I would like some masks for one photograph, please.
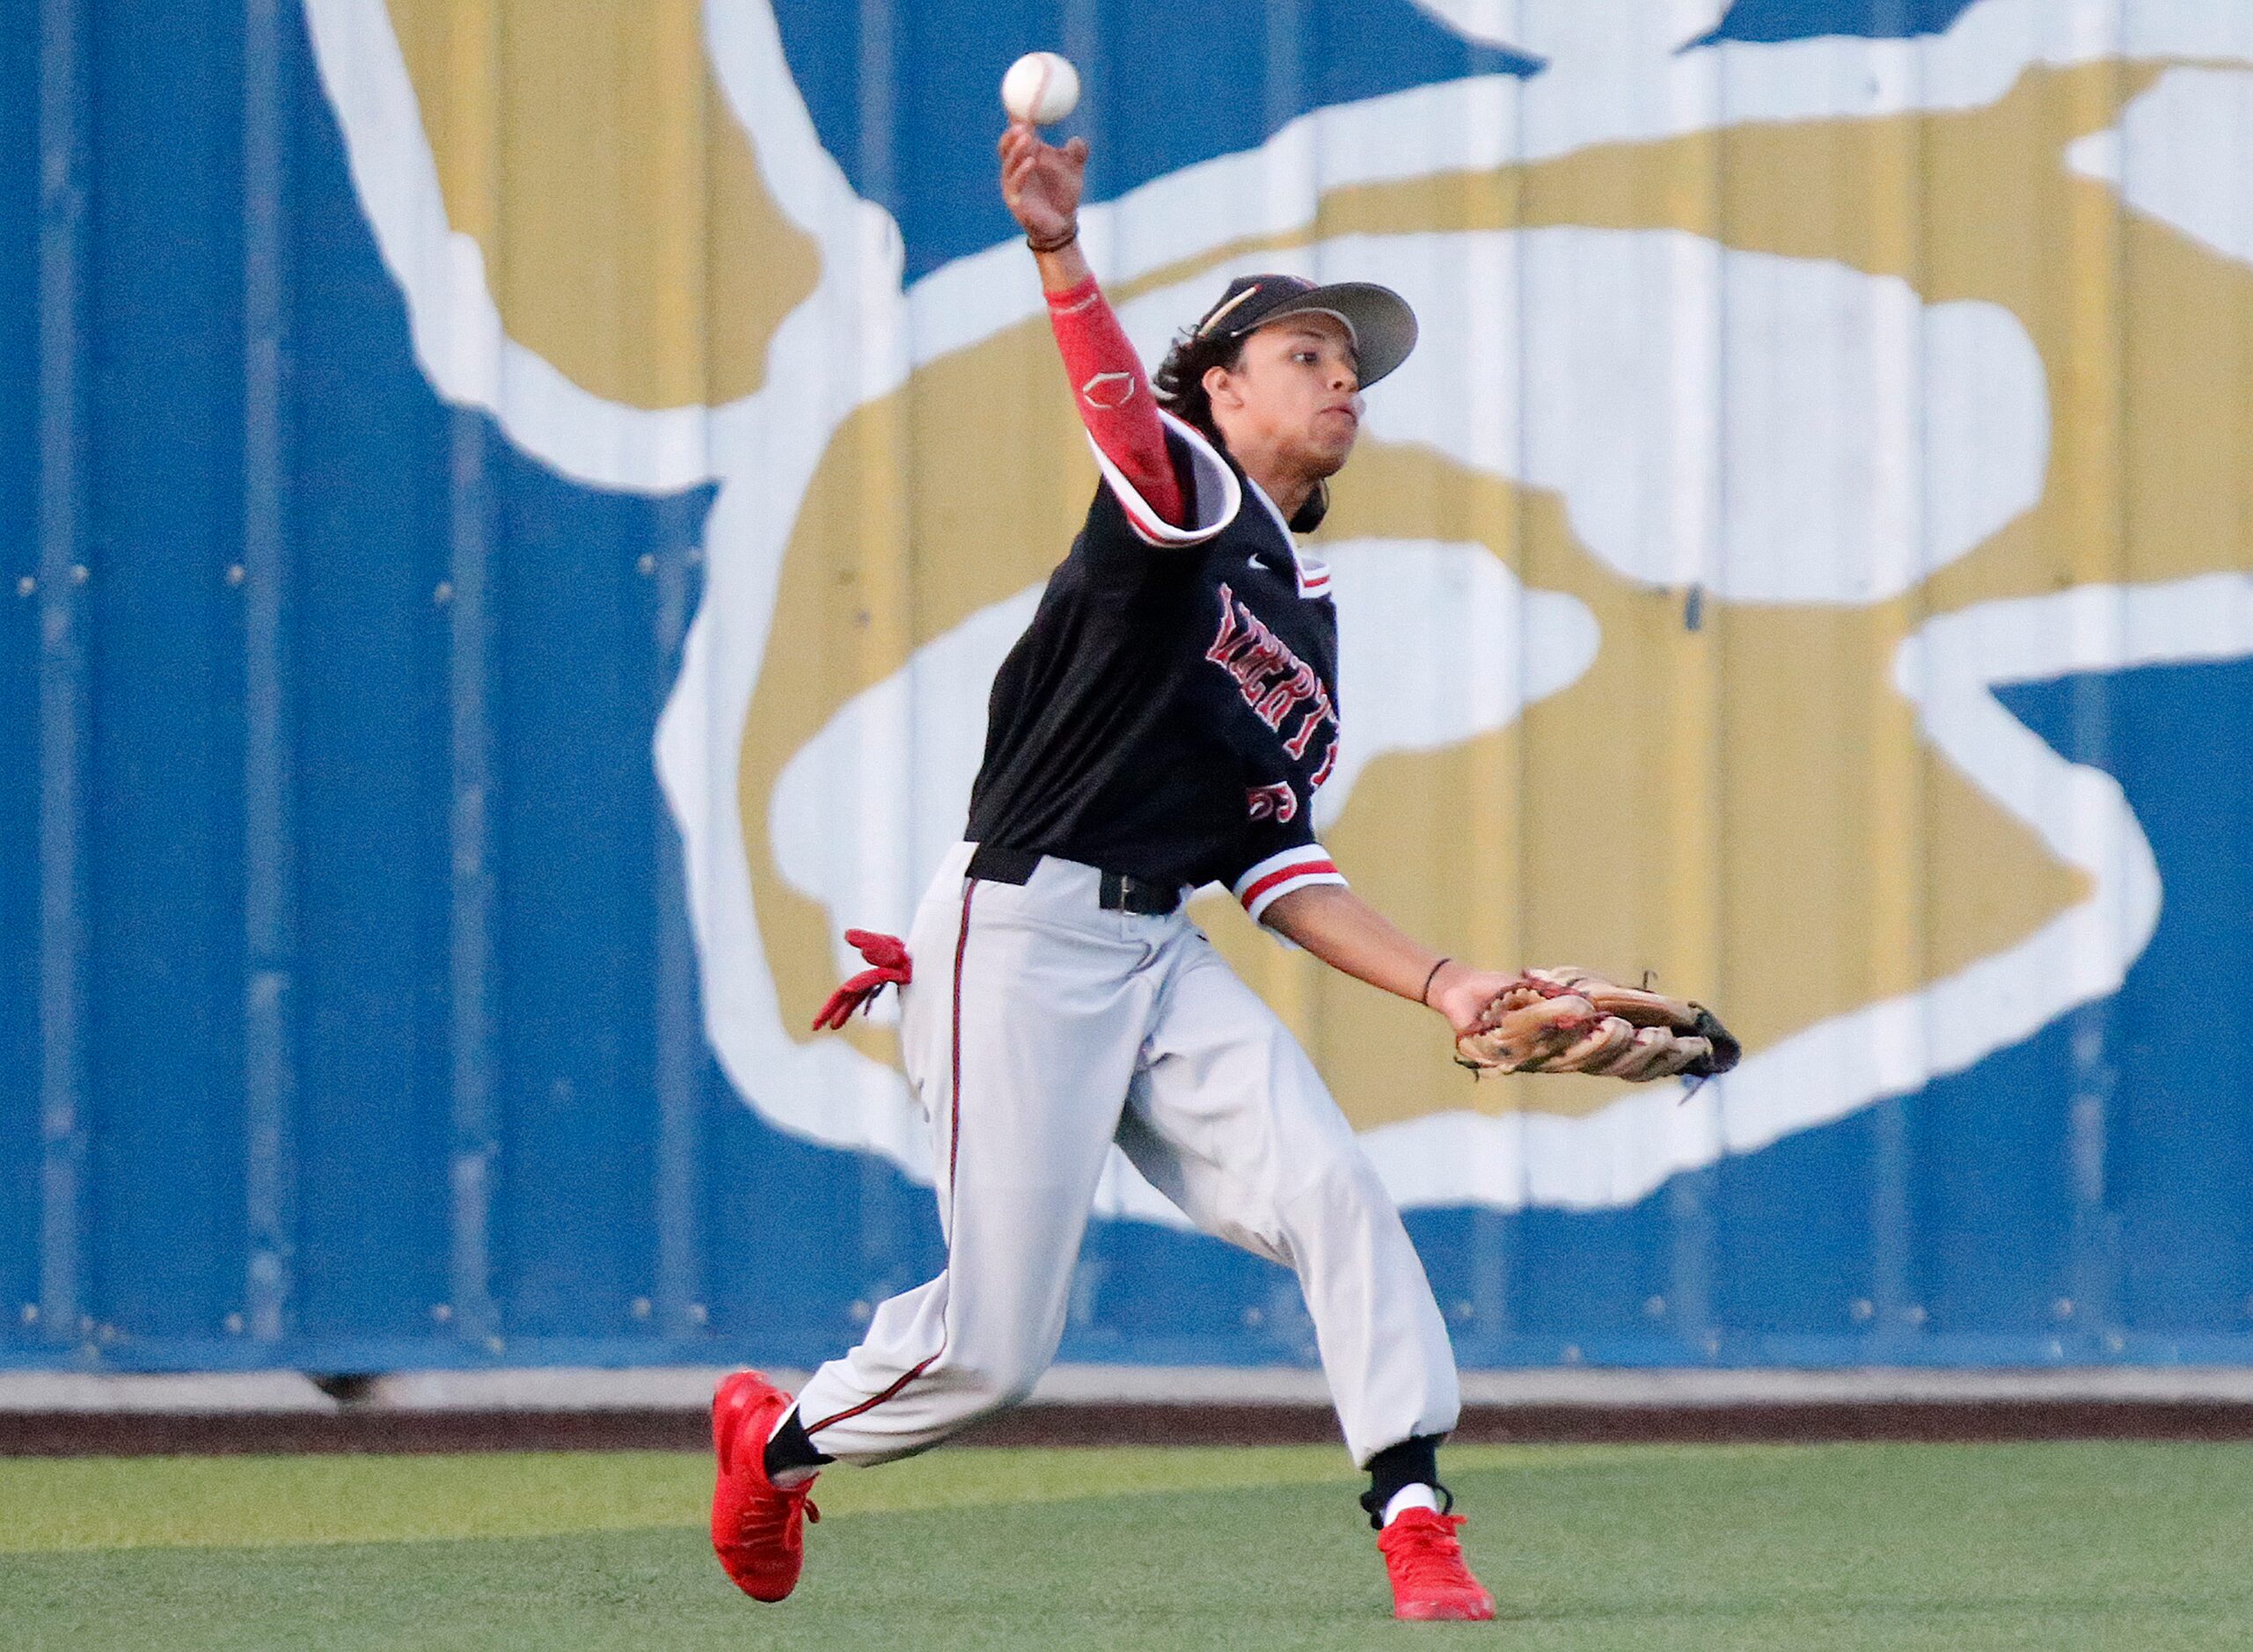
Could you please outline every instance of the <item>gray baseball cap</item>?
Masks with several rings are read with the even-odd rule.
[[[1391,374],[1414,349],[1419,330],[1412,309],[1398,294],[1379,284],[1354,281],[1319,284],[1289,274],[1268,274],[1238,277],[1190,331],[1191,338],[1240,338],[1288,316],[1309,312],[1328,314],[1344,323],[1352,337],[1360,382],[1364,387]]]

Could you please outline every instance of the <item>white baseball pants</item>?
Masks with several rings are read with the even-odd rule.
[[[1316,1329],[1320,1355],[1356,1465],[1410,1436],[1447,1433],[1459,1415],[1458,1377],[1442,1317],[1400,1216],[1311,1063],[1288,1031],[1181,911],[1156,917],[1101,910],[1095,869],[1048,857],[1023,887],[964,877],[972,844],[952,849],[916,916],[910,939],[917,978],[903,998],[903,1045],[909,1078],[933,1129],[935,1181],[948,1263],[937,1277],[880,1305],[860,1347],[816,1371],[799,1397],[799,1418],[820,1451],[845,1461],[870,1465],[925,1450],[979,1417],[1024,1398],[1053,1358],[1065,1323],[1070,1281],[1100,1174],[1113,1143],[1202,1230],[1295,1269]]]

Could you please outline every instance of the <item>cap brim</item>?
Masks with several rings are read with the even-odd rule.
[[[1343,318],[1354,334],[1358,376],[1364,388],[1388,376],[1410,355],[1418,339],[1418,325],[1410,306],[1396,293],[1383,286],[1366,282],[1342,282],[1315,287],[1290,299],[1269,313],[1260,317],[1252,331],[1266,327],[1289,316],[1309,312],[1330,313]]]

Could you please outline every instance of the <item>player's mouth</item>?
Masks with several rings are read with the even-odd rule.
[[[1349,428],[1357,429],[1359,416],[1356,409],[1350,405],[1341,404],[1322,409],[1323,414],[1342,415]]]

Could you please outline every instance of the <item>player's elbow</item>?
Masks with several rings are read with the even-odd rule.
[[[1345,886],[1335,883],[1312,884],[1287,892],[1269,903],[1261,914],[1261,922],[1285,937],[1320,956],[1320,939],[1330,929],[1329,918],[1342,908],[1349,895]]]

